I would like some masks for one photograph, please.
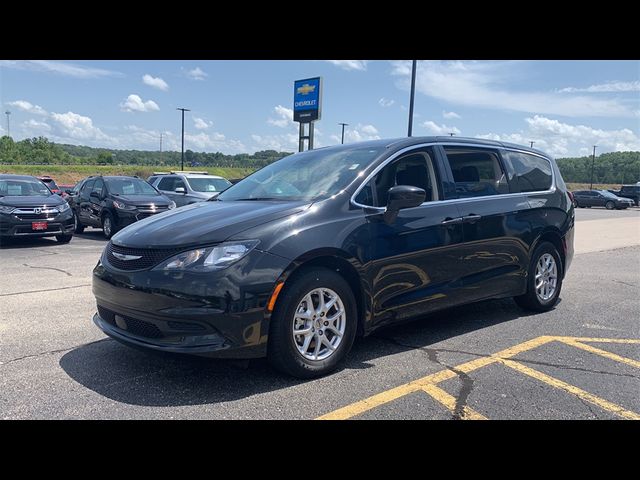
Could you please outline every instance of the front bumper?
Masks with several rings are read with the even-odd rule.
[[[68,235],[73,233],[74,229],[74,225],[73,214],[71,210],[59,214],[54,217],[48,218],[44,215],[45,218],[36,218],[22,219],[13,214],[0,214],[0,236],[13,237],[25,237],[29,236],[36,237],[41,237],[59,235]],[[32,222],[47,222],[47,230],[37,231],[32,230]]]
[[[277,279],[287,266],[289,260],[255,250],[240,261],[224,270],[206,274],[147,270],[131,272],[114,269],[104,257],[93,271],[93,291],[99,311],[93,318],[94,322],[104,333],[121,342],[134,346],[169,352],[228,358],[256,358],[266,355],[269,316],[266,311],[266,306]]]

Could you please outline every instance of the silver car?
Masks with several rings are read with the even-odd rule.
[[[178,207],[206,200],[218,194],[232,185],[228,180],[222,177],[210,175],[206,172],[171,171],[173,172],[155,172],[147,181],[176,203]]]

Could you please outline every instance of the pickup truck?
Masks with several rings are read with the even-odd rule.
[[[628,198],[634,201],[635,206],[640,206],[640,182],[634,185],[623,185],[620,190],[608,190],[612,193],[619,197]]]

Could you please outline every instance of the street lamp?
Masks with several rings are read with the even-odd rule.
[[[181,158],[181,171],[184,171],[184,112],[186,111],[190,111],[190,109],[182,108],[176,108],[176,110],[178,110],[182,111],[182,137]]]
[[[350,124],[346,123],[337,123],[342,126],[342,133],[341,140],[341,144],[344,144],[344,138],[345,126],[347,126]]]
[[[5,113],[7,117],[7,136],[10,137],[10,115],[11,113],[8,109]]]
[[[417,61],[413,59],[412,64],[412,75],[411,86],[410,101],[409,112],[408,133],[408,137],[412,137],[413,113],[414,108],[415,88],[416,71],[417,65]]]
[[[595,156],[595,152],[597,145],[594,145],[593,148],[592,165],[591,167],[590,190],[593,190],[593,176],[594,170]]]

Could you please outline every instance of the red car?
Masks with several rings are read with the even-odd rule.
[[[65,191],[74,189],[75,185],[76,184],[59,184],[58,186],[60,190],[60,195],[66,199],[70,195]]]
[[[39,176],[35,178],[37,178],[41,181],[45,183],[51,192],[55,194],[60,194],[63,192],[62,191],[55,182],[50,176]]]

